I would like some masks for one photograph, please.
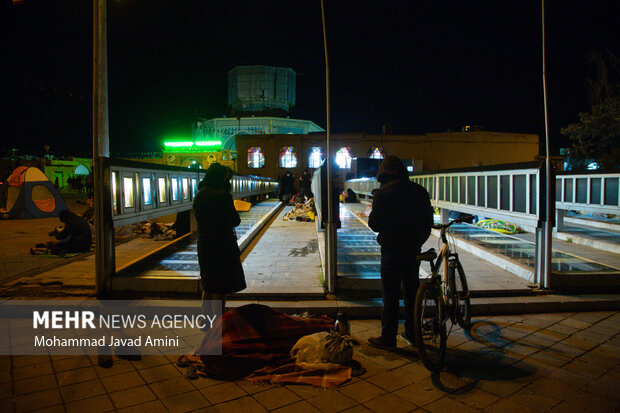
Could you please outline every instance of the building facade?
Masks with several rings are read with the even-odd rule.
[[[404,160],[410,160],[416,171],[448,169],[519,162],[534,161],[539,153],[539,136],[534,134],[525,134],[481,131],[463,132],[429,133],[422,135],[391,135],[339,134],[330,136],[330,149],[339,167],[335,172],[337,178],[342,181],[353,177],[352,162],[354,158],[381,158],[388,154],[396,155]],[[275,178],[289,171],[298,176],[305,169],[318,167],[325,156],[325,133],[315,133],[306,135],[249,135],[237,136],[237,169],[240,174],[257,175]]]
[[[55,159],[46,160],[44,171],[49,180],[54,184],[58,178],[59,189],[65,191],[69,189],[68,178],[78,178],[84,181],[86,176],[90,174],[92,170],[92,158],[80,158],[75,157],[62,160]]]

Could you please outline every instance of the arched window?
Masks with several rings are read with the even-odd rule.
[[[295,148],[291,146],[288,146],[281,148],[280,152],[279,163],[280,167],[285,168],[295,168],[297,165],[297,158]]]
[[[383,159],[384,157],[384,153],[383,148],[379,147],[374,147],[369,149],[369,158],[374,159]]]
[[[351,148],[349,147],[341,147],[336,153],[336,159],[335,159],[338,166],[342,169],[350,169],[351,167],[351,158],[352,160],[351,152]]]
[[[263,153],[260,147],[251,147],[248,151],[248,155],[247,162],[248,168],[259,168],[263,167],[265,162]]]
[[[308,167],[311,168],[316,168],[320,167],[321,164],[323,159],[323,155],[322,151],[320,147],[312,147],[309,154],[308,163]]]

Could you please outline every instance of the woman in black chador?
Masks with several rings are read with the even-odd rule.
[[[232,197],[230,180],[232,176],[232,170],[217,163],[212,163],[199,186],[199,190],[195,198],[193,205],[198,226],[198,258],[203,292],[202,300],[222,300],[222,309],[224,309],[226,295],[240,291],[246,288],[244,273],[240,260],[240,252],[235,235],[234,228],[240,224],[240,218],[234,206]]]

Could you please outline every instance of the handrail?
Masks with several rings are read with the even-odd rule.
[[[556,208],[563,210],[573,210],[584,211],[592,213],[620,214],[619,200],[620,196],[620,171],[590,171],[578,173],[563,173],[556,177]]]
[[[169,214],[191,210],[194,198],[198,190],[198,185],[207,170],[201,169],[194,169],[150,163],[122,160],[108,159],[105,164],[106,172],[107,188],[110,192],[110,200],[111,216],[115,225],[126,225]],[[231,179],[232,193],[234,200],[253,196],[271,194],[277,191],[278,182],[270,178],[251,176],[234,175]]]

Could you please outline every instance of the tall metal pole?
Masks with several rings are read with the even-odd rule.
[[[106,0],[93,0],[93,137],[93,161],[94,177],[93,182],[94,196],[95,250],[95,263],[96,293],[99,297],[109,289],[109,276],[114,268],[112,224],[106,208],[109,197],[105,191],[105,183],[104,158],[109,157],[108,91],[107,82],[107,67]]]
[[[324,44],[325,62],[325,77],[326,99],[326,150],[327,202],[328,206],[326,228],[326,245],[325,249],[326,253],[326,284],[330,293],[335,292],[336,284],[336,228],[333,207],[333,196],[331,174],[330,128],[330,100],[329,73],[328,54],[326,34],[326,26],[324,6],[324,0],[321,0],[322,23]]]
[[[544,232],[544,244],[543,255],[544,264],[540,282],[541,287],[548,288],[550,279],[552,258],[552,223],[553,203],[555,200],[551,199],[552,171],[551,163],[549,131],[547,93],[546,68],[545,26],[545,1],[542,0],[542,74],[544,102],[545,134],[546,154],[545,164],[546,168],[546,216]]]

